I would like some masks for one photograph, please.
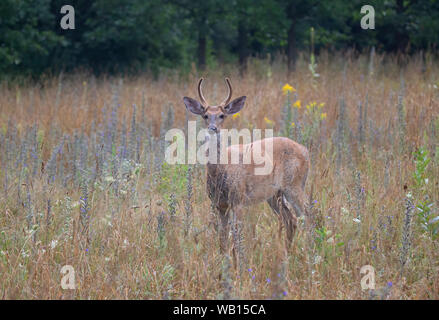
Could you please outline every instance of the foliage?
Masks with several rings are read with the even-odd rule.
[[[415,181],[416,195],[425,200],[419,200],[416,206],[418,211],[418,220],[421,227],[424,231],[430,235],[433,239],[437,239],[439,235],[439,215],[436,215],[434,211],[433,202],[430,201],[426,188],[428,186],[429,180],[427,172],[427,167],[431,160],[428,151],[424,147],[420,147],[414,154],[415,158],[415,170],[413,174]]]
[[[389,1],[371,0],[369,4],[375,7],[376,30],[363,30],[360,26],[362,0],[348,2],[340,0],[323,1],[257,0],[239,0],[228,2],[213,0],[200,1],[178,0],[76,0],[69,2],[75,9],[75,30],[62,30],[60,26],[61,14],[60,9],[65,3],[61,0],[5,0],[0,2],[0,71],[3,75],[39,75],[45,72],[56,72],[78,68],[89,68],[98,73],[106,71],[117,72],[151,69],[157,74],[161,69],[177,67],[188,72],[195,61],[200,67],[216,65],[217,61],[221,63],[238,61],[245,66],[249,57],[258,56],[273,57],[278,54],[291,50],[309,51],[312,45],[316,52],[311,52],[310,70],[316,77],[315,56],[322,49],[336,50],[350,48],[362,50],[375,45],[379,51],[395,52],[400,51],[414,52],[418,50],[437,49],[437,35],[439,31],[439,2],[434,0],[424,1]],[[312,41],[308,35],[311,28],[315,30]]]
[[[44,71],[47,66],[51,64],[50,58],[52,54],[62,42],[62,37],[58,36],[54,31],[56,23],[55,17],[50,10],[50,0],[40,0],[36,6],[35,1],[29,0],[6,0],[0,2],[0,74],[3,73],[15,74],[33,72],[38,73]]]

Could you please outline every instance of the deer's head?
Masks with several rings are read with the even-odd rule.
[[[215,106],[209,105],[203,95],[201,85],[204,78],[200,78],[198,85],[198,91],[200,102],[194,99],[187,97],[182,98],[187,109],[194,114],[201,116],[204,120],[209,133],[215,133],[219,132],[223,123],[227,116],[237,113],[243,108],[246,98],[246,96],[239,97],[230,102],[232,95],[232,87],[229,79],[225,78],[226,85],[228,86],[228,97],[220,104]]]

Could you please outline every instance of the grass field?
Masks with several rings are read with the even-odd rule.
[[[309,71],[307,62],[302,56],[295,73],[287,76],[284,63],[252,60],[244,77],[231,66],[183,76],[165,70],[156,80],[147,75],[97,78],[85,73],[65,74],[19,85],[3,82],[0,87],[0,298],[5,299],[204,299],[227,298],[252,299],[439,299],[439,81],[439,63],[427,54],[424,61],[418,55],[410,58],[406,67],[401,70],[391,56],[322,55],[314,74]],[[300,221],[293,244],[287,255],[278,234],[277,220],[266,203],[247,208],[242,233],[229,236],[240,239],[241,263],[234,266],[233,257],[220,255],[215,216],[206,193],[204,166],[169,165],[164,162],[165,132],[171,127],[184,128],[188,116],[182,100],[183,95],[196,98],[196,81],[202,74],[207,79],[203,90],[209,102],[221,102],[225,94],[223,75],[231,77],[235,96],[247,95],[246,105],[239,115],[228,119],[227,127],[246,128],[274,128],[276,135],[288,136],[308,147],[311,155],[311,168],[306,188],[310,206],[309,219]],[[362,290],[360,268],[370,264],[375,270],[376,290]],[[75,271],[75,290],[63,290],[61,267],[71,265]],[[291,92],[281,90],[287,82],[294,88]]]

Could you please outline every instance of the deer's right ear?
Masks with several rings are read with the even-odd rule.
[[[188,97],[184,97],[183,100],[186,107],[191,113],[198,115],[202,115],[204,112],[204,107],[196,100]]]

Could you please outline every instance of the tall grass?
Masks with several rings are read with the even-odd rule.
[[[27,85],[0,84],[0,297],[7,299],[174,299],[250,298],[271,299],[362,299],[370,296],[360,288],[360,268],[367,263],[375,268],[377,288],[386,288],[386,299],[439,299],[439,240],[423,230],[427,227],[411,217],[428,196],[428,221],[437,221],[438,210],[439,64],[429,55],[424,63],[414,56],[402,72],[391,57],[375,54],[364,56],[322,54],[318,59],[319,78],[311,75],[306,59],[300,59],[296,72],[288,78],[283,61],[251,61],[247,72],[242,78],[233,66],[206,72],[207,80],[204,92],[211,103],[219,102],[225,94],[221,78],[226,75],[232,78],[235,95],[247,95],[247,104],[239,116],[226,120],[229,127],[274,128],[276,133],[294,136],[312,150],[312,166],[306,187],[312,198],[310,224],[301,219],[292,247],[286,255],[283,241],[278,238],[277,220],[266,203],[247,208],[236,237],[239,265],[234,265],[232,256],[220,255],[217,230],[219,226],[206,193],[205,173],[203,166],[171,165],[164,163],[164,133],[171,127],[185,128],[188,116],[181,100],[184,95],[195,97],[197,73],[181,76],[168,72],[154,79],[148,75],[137,77],[96,77],[82,73],[47,78]],[[431,159],[423,173],[422,191],[414,180],[415,164],[414,152],[422,146],[428,149]],[[63,265],[73,265],[76,276],[76,290],[63,290],[60,285]],[[287,82],[295,88],[294,100],[288,101],[281,89]],[[289,128],[289,120],[299,126]],[[292,106],[299,99],[302,107]]]

